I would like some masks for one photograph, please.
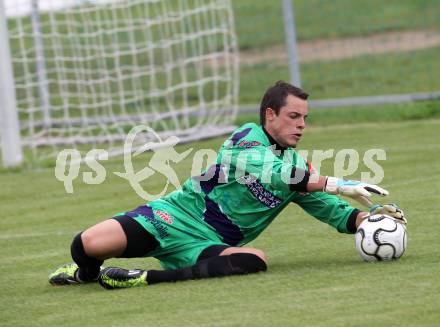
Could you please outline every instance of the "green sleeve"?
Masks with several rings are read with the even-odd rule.
[[[289,183],[293,169],[298,172],[298,176],[299,183],[294,185],[307,185],[308,176],[304,175],[309,173],[302,167],[297,167],[295,158],[288,160],[282,160],[271,152],[270,147],[262,146],[258,146],[248,149],[233,148],[229,150],[230,155],[230,159],[225,159],[224,153],[219,158],[219,163],[223,163],[230,164],[231,169],[229,170],[230,178],[236,178],[245,174],[251,174],[256,177],[267,187],[287,193],[291,193],[291,186]]]
[[[347,220],[352,216],[357,214],[359,210],[351,206],[346,202],[336,196],[321,192],[315,192],[311,193],[307,193],[300,195],[292,200],[308,213],[317,219],[333,227],[342,233],[348,233],[353,234],[355,230],[347,228]]]

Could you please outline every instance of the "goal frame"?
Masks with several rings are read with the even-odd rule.
[[[205,62],[215,61],[214,66],[220,65],[220,71],[216,66],[206,75],[202,73],[200,81],[192,79],[188,81],[178,82],[186,85],[165,84],[166,90],[153,89],[153,98],[180,88],[188,87],[197,88],[199,97],[187,106],[186,99],[182,98],[176,110],[174,102],[166,111],[157,112],[155,108],[146,106],[135,113],[127,112],[123,109],[114,116],[96,116],[95,112],[91,112],[85,117],[69,116],[68,128],[79,130],[80,137],[67,133],[58,137],[56,132],[63,129],[64,118],[51,117],[48,82],[51,78],[45,71],[51,68],[45,66],[43,32],[41,32],[43,17],[40,23],[38,0],[30,0],[31,10],[29,17],[32,28],[33,63],[36,67],[34,85],[36,89],[28,92],[38,92],[39,96],[36,104],[34,99],[33,105],[40,109],[42,116],[39,120],[25,119],[27,112],[23,111],[24,96],[16,99],[24,84],[20,84],[20,90],[16,87],[20,79],[14,80],[14,65],[22,62],[12,57],[11,49],[14,30],[8,31],[8,19],[4,1],[0,0],[0,43],[1,47],[0,68],[1,78],[0,95],[4,102],[0,107],[0,133],[3,163],[5,167],[17,166],[24,162],[24,151],[32,157],[32,161],[37,162],[42,158],[37,158],[38,149],[47,145],[51,158],[64,146],[74,148],[78,145],[88,144],[92,147],[100,147],[104,142],[103,148],[107,147],[110,154],[117,155],[122,152],[112,147],[122,144],[127,133],[122,132],[126,125],[143,124],[148,121],[159,127],[158,136],[166,137],[172,134],[178,136],[181,142],[189,142],[226,134],[234,130],[233,119],[238,113],[238,96],[239,74],[238,48],[230,0],[208,3],[197,1],[188,5],[184,2],[181,19],[190,12],[199,12],[190,6],[200,7],[203,18],[210,17],[214,20],[202,23],[201,28],[212,29],[219,41],[213,45],[221,49],[213,50],[210,46],[203,50],[194,49],[187,62],[192,62],[200,56],[200,61]],[[33,137],[32,133],[27,131],[34,128],[47,128],[56,130],[54,136],[45,132]],[[96,135],[86,134],[95,126],[108,123],[110,127],[105,128],[103,132]],[[204,34],[196,29],[201,27],[197,26],[181,32],[184,41],[188,39],[185,33],[196,32],[194,38]],[[202,92],[211,89],[216,95],[206,101]],[[216,24],[222,23],[222,18],[226,18],[227,22],[219,28],[222,32],[217,32]],[[143,2],[135,2],[147,6],[158,1],[153,0]],[[165,44],[171,44],[173,40],[164,39],[165,42],[159,44],[158,49]],[[122,2],[121,8],[130,8],[132,4]],[[167,21],[175,18],[165,17],[164,28],[168,30]],[[217,95],[218,84],[225,90]],[[212,88],[205,87],[205,83],[212,83]],[[111,129],[118,129],[118,133],[112,134]],[[161,37],[153,42],[163,42]],[[163,75],[163,69],[159,68],[158,72]],[[209,51],[218,51],[211,56]],[[170,122],[180,120],[176,125]],[[147,19],[147,26],[151,26]],[[99,107],[96,112],[101,113]],[[133,43],[132,48],[137,48]]]
[[[9,37],[4,4],[2,0],[0,2],[0,44],[3,46],[0,46],[0,99],[2,99],[0,106],[0,133],[2,153],[3,163],[5,167],[11,167],[19,165],[23,162],[23,151],[21,145],[19,123],[17,109],[15,87],[14,79],[12,69],[12,63],[9,42]]]

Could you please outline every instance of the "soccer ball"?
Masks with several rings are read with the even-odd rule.
[[[387,261],[400,258],[403,254],[406,248],[407,239],[406,234],[406,226],[389,216],[381,214],[376,214],[365,219],[360,225],[355,235],[356,249],[363,260],[368,261]]]

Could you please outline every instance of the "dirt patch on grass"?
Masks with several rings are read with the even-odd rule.
[[[440,33],[433,31],[407,31],[403,32],[389,32],[362,37],[335,39],[320,39],[311,41],[299,42],[298,46],[300,62],[329,61],[351,58],[363,55],[399,52],[406,52],[438,46],[440,45]],[[287,62],[287,54],[285,45],[277,45],[262,51],[257,52],[253,51],[245,51],[240,53],[240,63],[246,65],[252,65],[264,62],[276,64]]]

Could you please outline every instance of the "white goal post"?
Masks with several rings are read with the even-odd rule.
[[[20,142],[20,138],[18,118],[16,107],[15,89],[12,70],[10,50],[9,46],[7,28],[3,3],[4,2],[0,1],[0,85],[0,97],[2,103],[0,103],[0,123],[2,155],[4,166],[14,166],[18,165],[22,162],[23,158],[22,150]]]
[[[99,147],[116,154],[120,153],[126,134],[134,125],[145,124],[162,136],[176,135],[183,141],[205,138],[230,132],[237,113],[238,83],[238,53],[231,0],[0,0],[0,48],[1,53],[0,64],[2,78],[1,97],[10,99],[1,105],[0,113],[3,163],[6,167],[20,163],[23,157],[36,161],[52,158],[63,148],[75,148],[82,150]]]

